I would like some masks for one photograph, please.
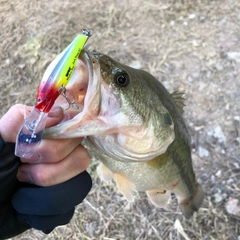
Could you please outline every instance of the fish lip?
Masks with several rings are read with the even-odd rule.
[[[85,65],[88,71],[88,74],[90,74],[90,77],[89,78],[93,76],[93,59],[96,59],[92,57],[94,57],[94,56],[90,51],[86,50],[85,50],[80,54],[79,58]]]
[[[84,108],[85,110],[88,108],[93,110],[89,111],[95,116],[98,115],[99,112],[101,108],[101,80],[100,65],[99,60],[97,56],[100,56],[100,54],[94,51],[86,50],[84,50],[80,56],[79,60],[83,61],[88,72],[88,84],[87,89],[84,100]]]
[[[84,49],[81,53],[79,57],[79,59],[83,61],[86,65],[86,62],[91,61],[88,63],[91,63],[91,67],[93,67],[93,63],[99,62],[99,58],[103,55],[101,53],[96,51],[97,50],[91,50],[91,47],[87,48],[89,49]]]
[[[100,70],[100,66],[99,59],[102,54],[98,52],[94,51],[91,51],[90,49],[88,50],[83,50],[79,57],[79,58],[85,65],[88,71],[89,76],[88,79],[93,79],[94,72],[96,73],[99,78],[98,80],[100,81],[100,74],[99,76]],[[98,70],[97,68],[99,68],[99,73],[97,72]]]
[[[96,58],[100,57],[102,54],[94,50],[90,52],[92,53],[91,54]]]

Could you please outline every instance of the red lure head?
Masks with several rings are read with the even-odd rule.
[[[57,87],[55,86],[47,87],[47,83],[46,85],[43,84],[41,85],[45,87],[41,87],[40,85],[36,99],[36,104],[35,109],[36,107],[39,111],[47,113],[49,112],[58,96],[59,96],[59,92]]]

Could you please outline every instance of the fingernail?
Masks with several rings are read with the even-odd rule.
[[[17,176],[18,180],[22,182],[33,183],[33,180],[30,174],[21,170],[19,172],[18,170]]]
[[[52,108],[48,114],[48,117],[53,118],[58,118],[62,115],[63,111],[63,109],[61,107],[57,106],[56,106]]]
[[[39,163],[41,162],[43,158],[40,152],[36,150],[35,152],[30,159],[28,158],[21,158],[21,162],[24,163],[36,163],[34,164]]]

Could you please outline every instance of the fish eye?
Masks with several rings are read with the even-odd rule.
[[[124,73],[118,73],[115,78],[116,83],[121,87],[125,87],[129,84],[130,80],[129,82],[129,78],[128,74]]]

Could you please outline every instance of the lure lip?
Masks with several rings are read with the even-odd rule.
[[[42,112],[37,109],[38,108],[34,108],[31,112],[26,118],[16,138],[15,153],[15,155],[20,157],[23,158],[29,158],[32,156],[36,149],[39,145],[43,135],[43,131],[45,127],[46,123],[47,113]]]
[[[82,34],[88,37],[91,37],[93,33],[92,30],[84,29],[82,29]]]

